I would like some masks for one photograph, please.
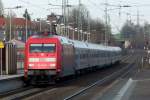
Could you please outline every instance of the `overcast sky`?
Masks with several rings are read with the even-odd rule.
[[[136,14],[137,16],[137,9],[138,9],[141,16],[140,17],[140,22],[141,24],[145,22],[146,21],[150,22],[150,0],[107,0],[110,5],[129,5],[133,7],[127,8],[123,8],[119,11],[119,10],[120,9],[112,10],[108,11],[110,18],[110,22],[112,26],[113,32],[117,32],[117,30],[121,28],[122,25],[126,20],[128,18],[126,13],[130,13],[132,15],[131,18],[134,23],[136,23],[137,19]],[[61,8],[48,5],[50,3],[56,5],[61,5],[61,1],[63,0],[2,0],[5,9],[6,8],[13,7],[19,5],[23,6],[23,8],[13,10],[17,15],[18,17],[22,17],[22,13],[23,14],[25,9],[28,8],[28,11],[31,15],[32,19],[39,18],[39,17],[44,18],[46,18],[46,15],[52,12],[54,12],[58,14],[61,14]],[[82,4],[84,4],[90,12],[92,18],[99,18],[102,20],[104,20],[104,11],[105,7],[103,4],[106,0],[81,0]],[[69,4],[73,5],[77,5],[78,4],[78,0],[69,0]],[[108,9],[114,9],[117,7],[113,6],[108,6]],[[57,9],[51,9],[53,8],[59,8]],[[120,12],[121,12],[120,15],[119,17],[119,13]]]

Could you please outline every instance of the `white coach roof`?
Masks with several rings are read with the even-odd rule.
[[[95,49],[109,51],[121,51],[121,48],[120,47],[106,46],[100,44],[96,44],[85,42],[80,41],[76,40],[72,40],[65,37],[59,36],[55,36],[58,37],[62,44],[70,44],[74,45],[75,48],[84,48]]]

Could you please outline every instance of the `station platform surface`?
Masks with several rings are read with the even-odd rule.
[[[96,99],[99,100],[150,100],[150,69],[145,69],[143,70],[142,70],[138,72],[133,76],[129,78],[118,79],[120,80],[117,82],[110,88],[101,96]]]
[[[19,70],[18,69],[16,74],[8,75],[0,75],[0,81],[3,80],[15,78],[23,77],[24,71],[23,73],[23,69]]]
[[[6,92],[14,90],[20,88],[24,86],[24,83],[22,79],[24,78],[22,78],[24,74],[23,75],[23,70],[17,70],[17,73],[16,74],[8,75],[0,75],[0,95],[2,93],[6,93]]]

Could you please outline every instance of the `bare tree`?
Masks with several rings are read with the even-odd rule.
[[[82,23],[82,28],[83,31],[89,31],[88,28],[88,24],[90,24],[91,35],[92,41],[90,42],[103,43],[104,43],[105,35],[106,31],[105,33],[106,29],[105,31],[105,25],[102,20],[98,19],[92,19],[88,13],[88,11],[85,6],[82,5],[80,9],[80,10],[79,12],[78,6],[73,8],[70,12],[70,16],[68,16],[69,20],[70,27],[71,26],[75,28],[80,27],[81,27],[81,26],[77,26],[79,25],[78,21],[79,22],[79,19],[81,22],[80,23]],[[107,38],[109,38],[109,39],[106,40],[110,40],[110,38],[112,36],[108,36],[111,35],[111,29],[110,25],[108,25],[107,28]],[[80,20],[79,18],[79,13],[80,14]]]
[[[122,38],[126,41],[130,41],[131,43],[131,47],[136,48],[138,48],[143,49],[144,47],[144,27],[142,26],[136,25],[130,21],[127,20],[125,24],[124,25],[121,30]]]
[[[86,22],[88,22],[87,19],[88,21],[87,17],[87,13],[88,11],[84,5],[83,4],[80,8],[80,10],[78,9],[79,7],[78,6],[73,8],[70,12],[70,14],[71,15],[67,16],[69,20],[69,24],[74,27],[80,27],[78,25],[80,24],[77,22],[81,21],[79,22],[83,24],[81,25],[84,26],[82,30],[86,31],[84,30],[88,29],[86,28],[88,23]]]
[[[24,14],[23,15],[24,18],[28,20],[31,20],[31,18],[30,14],[29,14],[27,9],[26,9]]]

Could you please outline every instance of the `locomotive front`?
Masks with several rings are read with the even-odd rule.
[[[32,83],[38,82],[40,83],[52,81],[52,78],[55,78],[58,72],[60,71],[59,64],[57,61],[59,58],[59,53],[57,53],[58,49],[59,49],[58,44],[59,44],[57,39],[53,38],[30,38],[27,43],[26,45],[25,52],[26,55],[25,60],[25,78]]]

